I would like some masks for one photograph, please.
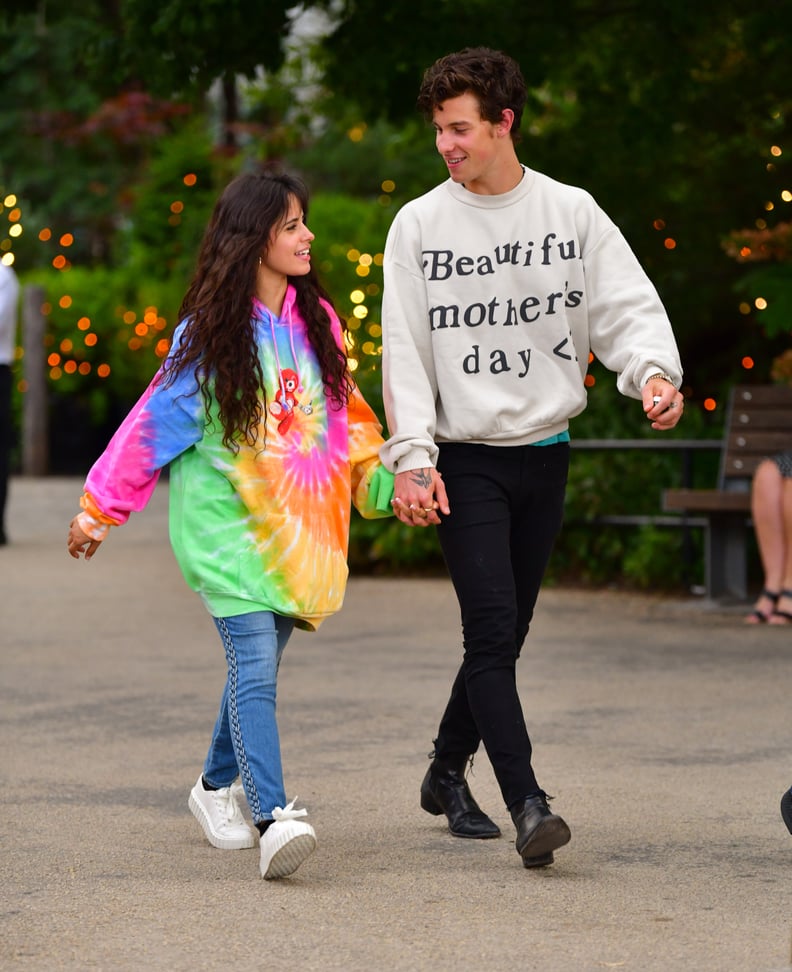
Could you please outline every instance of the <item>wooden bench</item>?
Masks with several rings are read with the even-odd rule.
[[[661,494],[664,511],[682,511],[686,518],[689,513],[705,519],[705,586],[707,595],[714,599],[732,598],[743,601],[747,599],[747,546],[750,524],[752,476],[762,458],[792,448],[792,386],[735,386],[728,401],[717,489],[668,489]]]

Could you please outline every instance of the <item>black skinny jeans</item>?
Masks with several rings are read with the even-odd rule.
[[[543,577],[562,519],[569,458],[568,443],[545,446],[496,447],[461,442],[440,444],[437,467],[447,488],[451,512],[437,529],[442,551],[460,604],[464,653],[435,742],[435,754],[440,758],[473,754],[483,741],[507,808],[540,789],[531,764],[532,749],[516,685],[516,663],[530,624]]]

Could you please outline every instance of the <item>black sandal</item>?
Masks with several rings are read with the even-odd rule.
[[[759,598],[763,597],[771,601],[773,606],[770,613],[766,614],[756,609],[753,610],[746,620],[749,624],[751,618],[755,619],[755,623],[767,623],[773,615],[780,614],[784,614],[784,612],[776,612],[775,607],[780,597],[785,595],[792,598],[792,591],[773,592],[764,587],[760,593]],[[792,614],[789,614],[789,620],[792,621]]]
[[[771,618],[783,618],[783,622],[774,622],[777,624],[792,624],[792,611],[779,610],[774,607],[772,614],[767,620],[771,622]],[[776,601],[782,598],[789,600],[792,600],[792,590],[788,589],[782,589],[776,599]]]

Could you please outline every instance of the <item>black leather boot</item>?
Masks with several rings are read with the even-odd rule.
[[[563,819],[550,811],[545,793],[541,791],[520,802],[511,809],[511,815],[517,830],[516,847],[523,859],[523,863],[526,868],[545,866],[553,863],[553,851],[569,842],[571,838],[570,829]]]
[[[487,839],[499,837],[501,833],[499,828],[480,808],[473,797],[465,779],[464,773],[467,757],[443,759],[434,758],[421,784],[421,808],[434,815],[444,814],[448,817],[449,830],[453,836],[476,839]]]

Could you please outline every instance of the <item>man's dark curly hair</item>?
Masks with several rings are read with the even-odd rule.
[[[474,47],[444,56],[427,69],[424,75],[417,103],[419,109],[430,122],[435,109],[445,101],[470,91],[479,101],[481,117],[488,122],[495,124],[501,121],[503,109],[510,108],[514,114],[514,122],[511,131],[513,141],[519,141],[519,129],[527,95],[526,85],[519,66],[514,59],[502,52],[483,47]]]
[[[179,347],[174,350],[163,370],[162,381],[171,382],[181,373],[196,370],[208,417],[212,399],[217,402],[224,444],[236,452],[240,441],[257,442],[260,422],[266,423],[267,403],[252,317],[259,257],[266,253],[271,236],[287,219],[292,198],[298,200],[307,219],[308,193],[302,182],[291,175],[266,170],[239,175],[227,186],[217,202],[201,243],[195,274],[180,307],[179,320],[187,322]],[[295,287],[297,308],[307,327],[309,340],[319,362],[325,391],[332,406],[341,407],[347,402],[353,386],[344,352],[339,348],[332,333],[329,315],[319,300],[331,301],[316,279],[313,267],[307,275],[287,278]]]

